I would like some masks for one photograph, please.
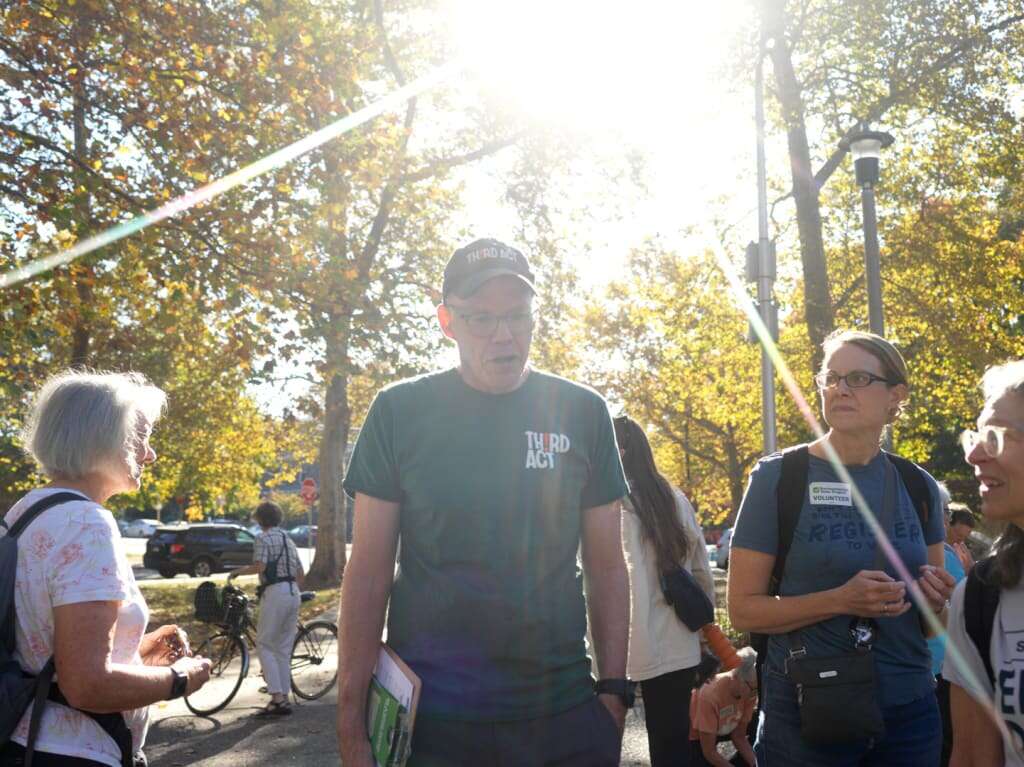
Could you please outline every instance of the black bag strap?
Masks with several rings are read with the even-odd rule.
[[[995,675],[990,655],[991,641],[994,628],[994,621],[1002,591],[991,576],[996,562],[994,557],[989,557],[976,563],[967,576],[963,608],[966,633],[975,645],[982,660],[991,683],[995,686]]]
[[[891,461],[898,471],[904,485],[907,489],[920,522],[923,532],[929,519],[932,502],[932,495],[923,470],[913,462],[907,459],[889,452],[885,452],[886,457]]]
[[[8,526],[5,520],[0,520],[0,525],[8,529],[7,536],[13,538],[18,538],[25,528],[43,512],[57,505],[72,501],[91,501],[84,494],[66,491],[62,491],[47,496],[33,504],[30,508],[20,515],[17,521]]]
[[[122,767],[134,767],[134,752],[132,735],[121,713],[97,713],[74,709],[94,720],[116,744],[121,753]],[[59,704],[74,708],[66,699],[56,683],[50,685],[48,699]],[[50,664],[54,663],[51,658]]]
[[[809,451],[807,443],[783,450],[781,471],[776,491],[778,522],[778,549],[769,587],[769,596],[776,596],[780,587],[788,555],[799,519],[807,489],[807,481],[809,469]]]

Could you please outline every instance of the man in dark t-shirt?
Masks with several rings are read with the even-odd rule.
[[[440,327],[459,346],[458,368],[403,381],[378,392],[361,430],[344,484],[355,500],[355,531],[341,599],[341,665],[337,730],[344,766],[372,766],[366,732],[365,701],[387,611],[387,642],[423,681],[409,765],[420,767],[478,764],[617,766],[623,722],[633,694],[624,678],[628,632],[628,580],[621,550],[619,503],[627,491],[607,406],[600,396],[584,386],[528,367],[533,325],[534,279],[524,254],[495,240],[479,240],[455,252],[445,270],[442,304],[436,309]],[[595,686],[584,644],[588,612],[599,681]]]

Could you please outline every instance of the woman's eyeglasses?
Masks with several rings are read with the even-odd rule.
[[[845,381],[847,386],[852,389],[864,388],[877,381],[892,384],[891,380],[866,371],[853,371],[845,375],[840,375],[832,371],[818,373],[814,378],[814,382],[820,390],[838,387],[840,381]]]
[[[965,455],[969,457],[977,445],[981,444],[986,454],[991,458],[998,458],[1004,451],[1007,432],[1019,432],[1019,430],[1009,427],[987,425],[976,431],[968,429],[963,432],[960,437],[960,443]]]

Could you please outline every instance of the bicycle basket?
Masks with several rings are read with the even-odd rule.
[[[223,615],[223,609],[216,584],[211,581],[205,581],[197,587],[194,598],[194,610],[196,619],[202,622],[211,623],[219,623]]]
[[[248,599],[242,591],[231,587],[225,587],[223,597],[223,611],[222,624],[231,631],[241,631],[247,618],[247,611]]]

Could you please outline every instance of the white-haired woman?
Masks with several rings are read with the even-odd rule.
[[[3,517],[5,531],[19,531],[15,587],[15,656],[25,673],[39,675],[53,658],[62,702],[47,701],[32,747],[34,765],[110,765],[117,767],[140,752],[148,724],[148,704],[193,692],[209,678],[209,660],[188,657],[187,639],[175,625],[147,633],[148,609],[123,552],[114,518],[102,505],[114,494],[137,491],[144,467],[156,459],[149,436],[165,404],[165,394],[137,374],[69,372],[52,377],[37,393],[23,435],[24,446],[50,481],[22,498]],[[30,704],[0,755],[0,762],[17,764],[24,760],[32,710]]]
[[[740,665],[728,671],[718,674],[701,687],[693,691],[690,705],[691,723],[690,731],[691,749],[690,764],[696,767],[726,767],[732,763],[755,767],[755,755],[746,734],[756,707],[757,691],[756,651],[749,646],[738,650]],[[717,752],[717,739],[727,735],[738,752],[730,763]]]
[[[810,767],[935,767],[939,760],[941,725],[921,615],[909,599],[903,571],[916,580],[933,613],[942,617],[954,582],[943,568],[943,515],[935,480],[921,469],[879,449],[883,431],[899,414],[909,394],[909,375],[902,355],[890,341],[870,333],[847,331],[831,335],[824,345],[823,365],[816,378],[828,434],[809,445],[762,459],[752,473],[732,536],[728,588],[729,614],[735,629],[769,635],[761,685],[761,710],[755,747],[759,764]],[[858,690],[857,704],[847,720],[826,707],[840,696],[814,697],[805,693],[800,653],[811,662],[838,657],[853,677],[863,672],[866,657],[877,681]],[[902,572],[881,553],[869,523],[854,503],[855,487],[880,525],[900,560]],[[783,512],[796,518],[778,589],[771,588],[777,559],[785,550],[780,521]],[[854,486],[832,466],[826,444],[836,452]],[[783,466],[795,467],[799,456],[802,468],[784,477]]]
[[[1024,641],[1024,519],[1024,359],[989,369],[981,380],[985,401],[975,429],[964,432],[962,442],[968,463],[973,466],[981,494],[981,512],[988,520],[1006,524],[1005,531],[995,545],[993,556],[977,563],[964,582],[959,583],[952,597],[948,628],[950,641],[958,653],[947,653],[941,674],[950,682],[950,700],[953,724],[953,751],[950,763],[953,767],[1024,767]],[[978,645],[967,624],[969,615],[975,616],[978,642],[986,632],[990,638],[987,647]],[[994,715],[1001,717],[1006,726],[1005,740],[995,725]]]

